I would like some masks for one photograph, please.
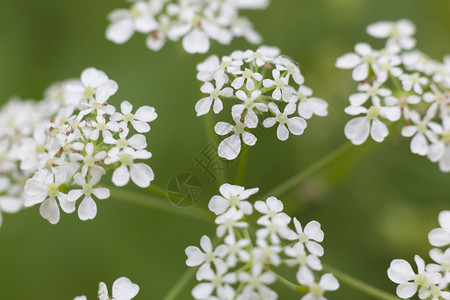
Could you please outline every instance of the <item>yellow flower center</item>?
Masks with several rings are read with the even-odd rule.
[[[48,191],[47,191],[50,198],[55,198],[58,194],[59,193],[58,186],[56,183],[52,183],[48,185]]]
[[[84,91],[84,98],[89,99],[93,98],[95,94],[95,89],[91,87],[87,87]]]
[[[378,107],[374,106],[370,107],[367,113],[367,117],[371,120],[377,119],[380,113],[380,109]]]

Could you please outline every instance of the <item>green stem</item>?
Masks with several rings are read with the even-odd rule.
[[[165,199],[161,199],[157,197],[150,195],[145,195],[127,190],[118,188],[109,187],[113,199],[114,198],[127,202],[140,205],[174,214],[180,215],[197,219],[205,221],[212,222],[211,214],[208,213],[204,210],[197,207],[180,208],[171,203]]]
[[[324,168],[336,160],[349,151],[353,148],[352,143],[348,141],[342,145],[311,165],[305,169],[299,172],[289,179],[285,181],[281,184],[267,193],[263,198],[266,198],[270,196],[280,196],[301,183],[312,175]]]
[[[236,183],[237,185],[241,185],[243,184],[246,167],[247,166],[248,154],[250,150],[250,148],[249,147],[245,147],[242,151],[240,155],[239,163],[236,178]]]
[[[153,183],[151,183],[151,185],[146,189],[156,194],[157,195],[162,197],[166,199],[168,198],[168,195],[167,190],[164,189],[158,186]]]
[[[297,292],[298,292],[298,285],[295,284],[285,278],[273,271],[269,269],[268,269],[271,273],[275,275],[278,281],[287,287]]]
[[[323,270],[326,272],[331,272],[338,280],[347,285],[366,294],[374,297],[378,299],[387,300],[399,300],[401,299],[388,293],[378,288],[368,284],[343,272],[336,269],[327,265],[323,264]]]
[[[204,116],[203,115],[205,130],[207,134],[208,142],[208,143],[212,143],[214,147],[215,148],[219,146],[219,140],[214,130],[214,125],[215,127],[214,120],[212,114],[213,113],[209,113]],[[227,181],[225,171],[223,170],[219,170],[217,178],[217,187],[218,187]],[[216,156],[218,160],[221,160],[222,158],[218,156],[217,150],[216,152]]]
[[[165,300],[174,300],[180,293],[187,283],[192,279],[196,269],[194,268],[188,268],[183,274],[169,293],[167,296],[162,299]]]

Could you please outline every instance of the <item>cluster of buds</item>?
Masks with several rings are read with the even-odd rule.
[[[186,249],[187,260],[186,264],[190,267],[199,267],[195,277],[200,283],[193,288],[192,294],[195,299],[227,300],[236,299],[242,300],[253,299],[273,300],[278,298],[278,294],[269,286],[278,281],[285,284],[290,281],[277,274],[283,265],[297,270],[296,277],[298,285],[291,282],[286,285],[306,295],[301,299],[307,300],[316,299],[327,300],[323,295],[327,291],[333,291],[338,289],[339,283],[331,273],[323,274],[318,281],[315,275],[323,269],[320,259],[324,253],[324,249],[319,243],[323,241],[324,234],[319,223],[311,220],[304,228],[296,218],[292,218],[283,212],[283,203],[275,197],[270,197],[264,201],[257,201],[253,204],[247,199],[252,195],[258,192],[258,188],[246,189],[240,186],[225,184],[220,187],[220,195],[212,196],[208,208],[217,216],[215,220],[217,227],[216,234],[220,244],[214,248],[209,237],[205,235],[200,240],[201,249],[192,245]],[[258,217],[256,221],[257,228],[251,228],[249,220]]]
[[[221,113],[224,106],[222,100],[238,103],[233,105],[231,109],[231,117],[235,123],[218,122],[215,127],[215,132],[221,136],[231,134],[220,143],[218,153],[220,157],[230,160],[236,159],[241,150],[241,139],[247,146],[253,146],[257,140],[256,136],[251,132],[261,124],[268,129],[278,123],[277,130],[277,137],[283,141],[287,140],[290,132],[295,135],[302,135],[307,125],[306,120],[314,115],[326,117],[328,105],[324,100],[312,97],[312,90],[303,84],[305,80],[297,64],[287,57],[280,54],[280,49],[273,47],[261,46],[258,50],[235,51],[229,56],[225,56],[220,59],[216,55],[211,56],[197,66],[198,73],[197,78],[204,83],[201,88],[202,93],[209,95],[197,101],[195,108],[198,116],[206,114],[212,109],[215,114]]]
[[[415,30],[414,24],[407,20],[401,20],[397,22],[378,22],[367,27],[368,34],[374,37],[387,39],[385,46],[382,50],[374,50],[369,44],[363,43],[356,44],[354,53],[348,53],[337,60],[336,66],[345,69],[353,69],[352,78],[359,83],[358,92],[349,97],[350,105],[345,109],[346,113],[354,116],[364,114],[349,121],[345,127],[345,135],[354,145],[363,144],[370,135],[376,142],[382,142],[389,134],[388,126],[393,122],[401,122],[403,136],[412,138],[410,146],[412,152],[419,155],[426,156],[433,162],[438,162],[440,170],[444,172],[450,172],[450,113],[449,109],[450,99],[450,57],[445,57],[443,62],[434,60],[415,48],[416,42],[413,37]]]
[[[396,259],[392,261],[388,271],[388,275],[391,280],[398,284],[397,290],[397,294],[400,298],[409,299],[414,296],[417,292],[420,299],[429,299],[433,300],[450,299],[450,292],[448,291],[450,282],[450,211],[442,211],[439,215],[439,223],[441,227],[430,231],[428,237],[430,244],[436,248],[430,250],[429,255],[434,262],[426,265],[424,260],[418,255],[414,257],[417,267],[417,272],[414,271],[409,263],[402,259]]]
[[[122,102],[120,112],[107,100],[117,92],[118,85],[103,72],[93,68],[88,68],[81,74],[81,80],[70,80],[52,87],[49,91],[47,100],[33,105],[41,110],[32,113],[42,116],[34,124],[34,131],[28,130],[28,138],[17,139],[17,145],[12,144],[11,149],[17,148],[21,170],[29,177],[22,181],[24,205],[29,207],[40,203],[40,214],[51,223],[56,224],[60,218],[60,208],[67,213],[75,212],[77,200],[82,199],[77,209],[80,220],[93,219],[97,213],[97,206],[94,198],[105,199],[110,196],[109,189],[99,186],[100,180],[108,171],[112,172],[112,182],[117,186],[125,186],[131,180],[137,185],[144,188],[149,186],[154,177],[153,171],[147,164],[135,161],[149,159],[152,155],[147,150],[146,136],[142,135],[151,129],[148,123],[156,119],[157,115],[152,107],[144,106],[132,112],[133,106],[127,101]],[[14,188],[10,188],[6,193],[14,193]],[[139,133],[132,135],[133,129]]]
[[[250,21],[239,14],[241,9],[265,9],[268,5],[269,0],[147,0],[145,1],[135,1],[129,9],[117,9],[108,16],[111,22],[106,32],[106,38],[118,44],[123,44],[131,38],[135,31],[147,35],[146,44],[149,49],[156,51],[160,50],[165,44],[167,40],[174,41],[181,40],[184,50],[189,53],[207,53],[210,47],[210,38],[222,44],[230,44],[234,37],[244,37],[250,42],[256,44],[261,43],[261,36],[254,30]]]

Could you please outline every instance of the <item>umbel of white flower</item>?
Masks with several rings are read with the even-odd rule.
[[[347,123],[344,130],[345,135],[354,145],[359,145],[365,142],[370,135],[376,142],[382,142],[389,134],[389,126],[394,122],[401,122],[403,127],[401,133],[404,137],[412,137],[410,147],[412,152],[419,155],[426,156],[433,162],[438,162],[440,170],[444,172],[450,172],[450,114],[449,110],[450,98],[450,57],[446,56],[442,62],[430,58],[425,54],[414,48],[416,44],[414,37],[415,27],[411,21],[405,20],[400,20],[396,22],[379,22],[368,26],[367,33],[373,37],[386,39],[385,47],[379,50],[374,49],[367,43],[356,43],[355,52],[346,54],[337,60],[336,67],[344,69],[352,69],[352,78],[359,83],[357,92],[349,97],[350,105],[345,109],[346,113],[356,117]]]
[[[108,289],[105,283],[101,282],[99,285],[97,300],[130,300],[134,298],[138,294],[139,290],[139,286],[133,283],[126,277],[121,277],[113,283],[111,296],[109,293]],[[73,299],[76,300],[87,300],[87,296],[79,296]]]
[[[115,94],[118,88],[117,83],[109,79],[105,73],[94,68],[88,68],[81,73],[81,80],[70,80],[52,87],[43,101],[31,104],[34,111],[25,116],[31,117],[35,116],[33,126],[27,125],[22,139],[14,139],[4,134],[6,138],[1,142],[6,145],[0,154],[4,153],[12,176],[17,176],[16,182],[23,182],[20,188],[24,190],[24,194],[18,192],[13,177],[0,175],[0,189],[6,196],[0,196],[0,207],[5,210],[13,210],[18,203],[27,207],[40,204],[40,214],[52,224],[58,223],[60,216],[60,209],[66,213],[73,213],[76,209],[81,220],[93,219],[97,213],[96,199],[104,200],[110,196],[110,190],[99,185],[103,176],[112,171],[112,183],[117,186],[125,186],[130,180],[140,187],[148,187],[154,178],[153,170],[143,161],[150,158],[151,154],[147,149],[146,137],[142,134],[151,130],[148,123],[156,119],[157,115],[151,106],[143,106],[135,110],[129,101],[123,101],[119,112],[108,101],[111,96]],[[11,104],[19,109],[25,110],[29,104],[24,102],[12,102],[5,110],[11,114]],[[13,128],[21,128],[22,121],[16,123],[12,123]]]
[[[107,29],[106,34],[107,39],[119,44],[127,42],[136,31],[146,36],[146,44],[149,49],[156,51],[160,50],[168,40],[173,41],[181,41],[184,50],[189,53],[207,53],[210,47],[210,40],[214,40],[222,44],[230,44],[234,37],[244,37],[252,44],[261,44],[261,37],[254,29],[250,21],[239,14],[241,9],[265,9],[268,5],[270,0],[147,0],[145,1],[135,1],[129,9],[116,9],[109,16],[110,24]]]
[[[304,79],[297,64],[290,59],[280,54],[280,50],[274,47],[262,46],[256,50],[235,51],[231,55],[220,58],[214,55],[197,65],[197,79],[204,82],[200,91],[206,95],[195,104],[196,116],[202,116],[212,111],[216,114],[220,114],[224,109],[223,101],[232,103],[231,112],[231,124],[228,120],[219,122],[215,126],[215,132],[223,138],[218,148],[218,153],[220,157],[230,160],[234,159],[239,155],[243,143],[251,147],[257,142],[256,131],[276,126],[277,138],[283,141],[288,139],[290,133],[294,135],[301,135],[307,126],[306,120],[314,115],[326,117],[328,104],[323,100],[312,96],[312,90],[304,84]]]
[[[397,294],[400,298],[409,299],[417,293],[420,299],[430,299],[434,300],[445,299],[450,299],[450,292],[448,292],[450,281],[450,248],[448,247],[450,244],[450,211],[442,211],[439,215],[439,223],[442,227],[431,230],[428,236],[431,245],[440,248],[434,248],[430,250],[429,255],[434,262],[426,265],[425,262],[420,256],[416,255],[414,259],[417,266],[416,272],[407,261],[402,259],[397,259],[393,260],[387,272],[389,277],[394,283],[398,284],[397,290]]]
[[[320,243],[325,238],[319,222],[311,221],[303,227],[296,218],[292,218],[283,212],[283,203],[275,197],[270,197],[264,201],[257,201],[252,204],[250,197],[258,192],[258,188],[246,189],[240,186],[228,184],[223,184],[220,188],[220,195],[212,196],[208,207],[217,216],[215,222],[217,226],[217,245],[214,246],[209,236],[203,235],[200,240],[200,247],[192,246],[187,247],[185,251],[187,257],[186,264],[190,267],[198,267],[196,278],[199,282],[192,291],[192,296],[196,299],[230,300],[235,299],[245,300],[252,299],[261,299],[270,300],[279,298],[277,292],[271,287],[277,280],[277,274],[274,268],[285,265],[296,270],[296,290],[304,293],[302,300],[326,300],[324,294],[328,291],[338,290],[339,283],[331,273],[325,274],[321,277],[316,276],[322,269],[320,257],[324,255],[324,250]],[[255,224],[251,224],[246,221],[251,214],[259,216]],[[256,226],[256,236],[250,236],[249,226]]]

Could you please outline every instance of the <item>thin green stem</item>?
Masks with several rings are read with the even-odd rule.
[[[146,189],[148,190],[159,196],[163,197],[163,198],[167,199],[168,195],[166,190],[158,186],[153,183],[151,183],[151,185]]]
[[[242,151],[240,155],[238,168],[236,178],[236,184],[238,185],[242,185],[244,180],[244,177],[248,159],[248,155],[250,150],[249,147],[245,147]]]
[[[174,300],[179,295],[182,290],[189,282],[192,279],[195,272],[195,268],[188,268],[183,274],[172,289],[171,290],[163,299],[164,300]]]
[[[343,272],[336,269],[327,265],[323,264],[323,270],[326,272],[330,272],[341,282],[351,287],[375,298],[385,300],[399,300],[401,299],[388,293],[378,288],[368,284]]]
[[[219,143],[219,140],[214,130],[214,126],[215,126],[213,117],[211,113],[209,113],[204,116],[203,115],[205,129],[209,143],[213,143],[214,147],[218,147]],[[218,187],[224,183],[226,182],[226,175],[224,170],[219,170],[217,175],[217,185]],[[220,160],[223,159],[219,157],[217,151],[216,153],[217,159]]]
[[[272,270],[268,269],[273,275],[275,275],[278,281],[287,287],[297,292],[298,292],[298,285],[295,284],[278,274]]]
[[[353,145],[348,141],[322,158],[311,165],[305,169],[299,172],[289,179],[285,181],[281,184],[267,193],[263,198],[266,198],[270,196],[280,196],[301,183],[312,175],[321,170],[333,162],[352,149]]]
[[[200,220],[212,222],[211,214],[200,208],[196,207],[190,207],[184,208],[178,207],[171,203],[166,199],[162,199],[158,197],[150,195],[145,195],[127,190],[118,188],[114,188],[110,187],[112,198],[115,198],[119,200],[135,204],[140,205],[178,215],[194,218]]]

